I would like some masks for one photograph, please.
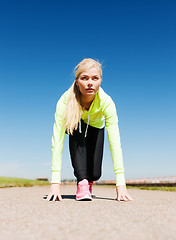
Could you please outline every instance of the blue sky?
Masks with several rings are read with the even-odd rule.
[[[103,78],[102,87],[113,99],[117,108],[126,179],[133,179],[145,177],[170,176],[175,175],[176,163],[176,125],[176,96],[175,92],[176,86],[176,70],[175,66],[176,58],[176,32],[175,1],[152,0],[136,1],[111,1],[70,1],[47,1],[43,0],[19,1],[8,1],[0,1],[0,107],[1,111],[0,124],[0,176],[21,177],[33,179],[37,177],[51,177],[51,142],[56,104],[61,95],[69,88],[74,79],[73,69],[82,59],[90,57],[99,60],[103,65]],[[115,177],[106,134],[101,180],[115,180]],[[63,152],[62,167],[62,178],[75,178],[71,164],[68,146],[68,136],[66,135]]]

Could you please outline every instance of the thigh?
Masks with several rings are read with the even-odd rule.
[[[85,170],[87,171],[87,159],[86,144],[84,134],[83,134],[84,131],[82,131],[82,133],[79,133],[79,127],[77,130],[73,132],[73,135],[69,135],[69,146],[70,154],[72,165],[74,169],[76,172],[82,170],[80,171]],[[83,130],[83,126],[82,125],[82,130]]]
[[[101,171],[102,161],[103,156],[104,138],[104,128],[100,129],[96,128],[90,126],[88,130],[86,141],[87,157],[88,167],[90,176],[91,175],[100,175]]]

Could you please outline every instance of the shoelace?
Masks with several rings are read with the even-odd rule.
[[[79,186],[81,190],[85,190],[88,191],[89,190],[89,186],[87,185],[79,185]]]

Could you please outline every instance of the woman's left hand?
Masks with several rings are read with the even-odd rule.
[[[120,201],[121,199],[121,198],[125,201],[129,201],[127,200],[132,201],[135,200],[131,197],[130,196],[128,193],[125,185],[121,186],[116,186],[117,198],[114,200]]]

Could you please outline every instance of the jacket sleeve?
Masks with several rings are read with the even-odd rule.
[[[108,98],[106,100],[105,105],[103,111],[103,113],[105,117],[106,128],[108,136],[109,145],[115,173],[116,177],[116,186],[125,185],[126,185],[125,180],[124,171],[123,160],[121,144],[120,137],[118,122],[118,118],[115,105],[113,101],[109,95]]]
[[[64,129],[62,118],[64,113],[66,102],[65,94],[64,93],[58,101],[56,106],[55,119],[54,126],[53,126],[52,145],[52,158],[51,177],[51,183],[61,183],[61,174],[62,156],[63,148],[65,136],[65,127]]]

